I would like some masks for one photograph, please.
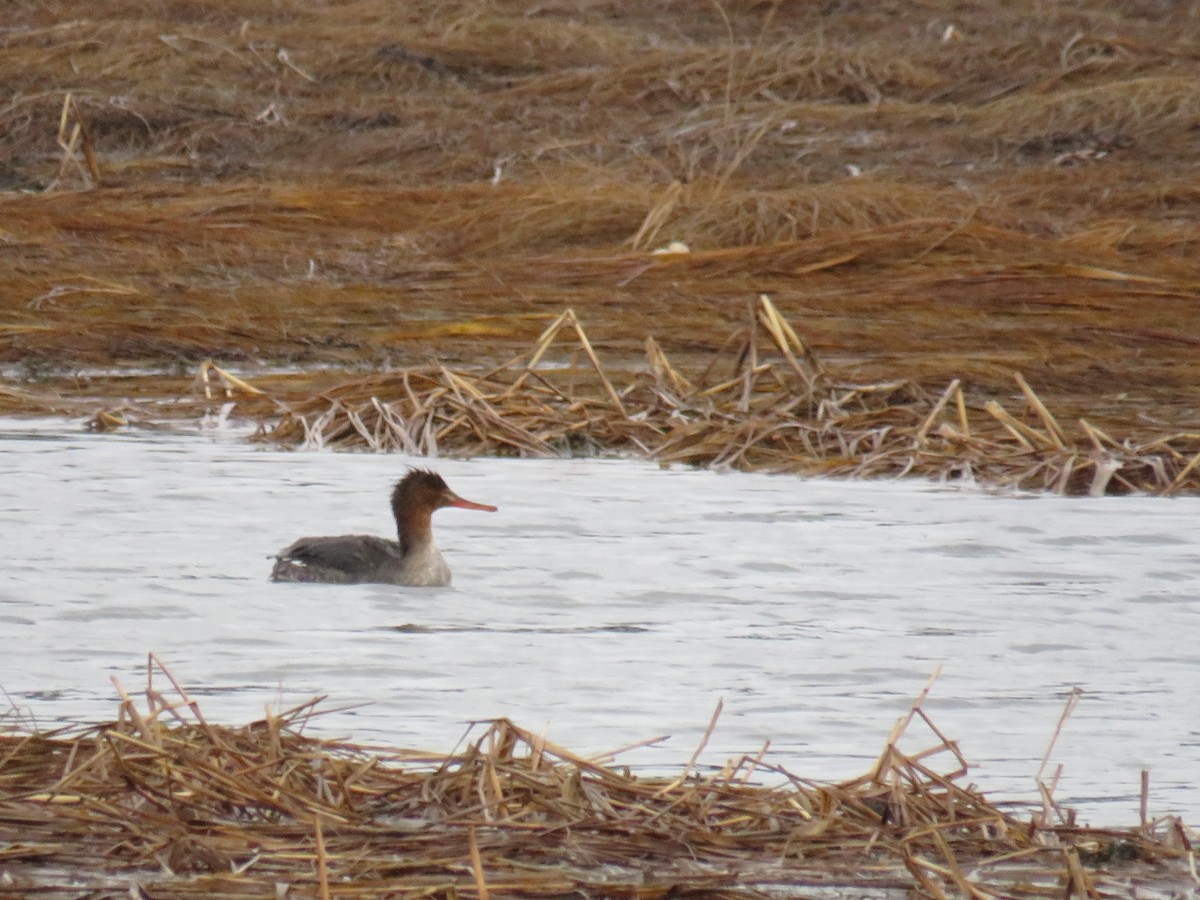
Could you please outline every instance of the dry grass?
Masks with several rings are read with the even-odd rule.
[[[0,873],[5,887],[46,897],[139,895],[160,897],[365,896],[776,896],[820,888],[844,892],[908,890],[923,896],[1126,897],[1132,885],[1186,888],[1196,835],[1173,816],[1128,830],[1081,827],[1051,799],[1033,815],[1004,810],[961,781],[968,771],[956,744],[939,732],[920,707],[929,687],[897,724],[874,768],[860,778],[832,786],[802,779],[757,755],[742,757],[715,771],[695,770],[695,757],[675,779],[635,777],[608,758],[584,758],[504,719],[488,724],[462,750],[443,756],[305,737],[317,700],[242,728],[215,726],[152,655],[144,711],[125,693],[117,722],[45,734],[12,725],[0,733]],[[897,746],[915,718],[927,724],[937,743],[921,752],[905,753]]]
[[[291,401],[298,383],[254,368],[303,367],[311,390],[325,389],[354,374],[443,366],[472,379],[524,352],[562,309],[574,309],[612,372],[640,367],[647,337],[693,382],[745,319],[745,304],[765,292],[842,382],[905,385],[934,398],[957,379],[971,409],[1025,402],[1013,376],[1019,372],[1063,422],[1083,418],[1135,448],[1200,430],[1194,346],[1200,341],[1200,205],[1194,137],[1200,111],[1197,11],[1143,0],[1097,0],[1085,4],[1007,3],[838,4],[549,2],[301,3],[140,4],[102,0],[84,18],[76,5],[17,1],[1,33],[0,76],[12,89],[0,118],[0,346],[0,412],[83,410],[186,396],[162,414],[193,415],[186,381],[206,358]],[[662,257],[651,250],[682,241],[692,253]]]
[[[1143,443],[1116,439],[1097,424],[1081,418],[1066,429],[1022,376],[1014,378],[1021,401],[1014,414],[998,402],[968,395],[957,378],[935,396],[906,380],[869,384],[847,382],[823,365],[765,295],[750,307],[746,327],[736,332],[704,371],[693,377],[676,370],[654,338],[647,339],[644,366],[637,371],[608,372],[572,310],[558,316],[529,351],[488,372],[456,371],[439,364],[354,379],[295,401],[276,401],[284,413],[259,429],[259,440],[309,448],[356,448],[421,455],[511,455],[535,457],[621,452],[669,463],[856,477],[914,475],[1094,496],[1144,491],[1166,494],[1200,491],[1200,434],[1183,433]],[[232,381],[217,370],[229,403],[257,388]]]
[[[1200,116],[1200,7],[1144,0],[878,3],[655,2],[250,2],[10,0],[0,41],[0,412],[86,416],[98,429],[214,414],[227,401],[277,442],[464,453],[632,452],[671,462],[815,473],[957,477],[1076,493],[1199,489],[1200,195],[1195,139]],[[127,895],[131,871],[152,894],[262,896],[283,883],[306,895],[398,894],[743,892],[743,885],[854,883],[943,894],[1128,895],[1103,873],[1104,854],[1174,858],[1191,839],[1178,825],[1120,835],[1020,823],[908,756],[886,754],[879,771],[851,785],[757,787],[761,761],[672,785],[629,778],[499,722],[470,750],[416,771],[396,755],[299,737],[308,709],[239,730],[166,719],[172,706],[158,696],[150,713],[77,735],[6,734],[0,753],[0,868],[61,894]],[[691,253],[654,255],[675,240]]]

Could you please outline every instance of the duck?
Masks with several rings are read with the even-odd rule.
[[[272,581],[333,584],[360,584],[365,583],[428,587],[445,587],[451,584],[451,570],[434,542],[431,523],[433,512],[448,507],[493,512],[498,511],[496,506],[469,501],[454,493],[439,474],[431,470],[414,468],[396,483],[391,495],[391,508],[397,524],[398,541],[367,535],[301,537],[278,553],[270,577]]]

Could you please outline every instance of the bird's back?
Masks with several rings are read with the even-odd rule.
[[[345,584],[362,583],[394,583],[389,574],[401,565],[401,550],[397,542],[366,535],[344,535],[338,536],[300,538],[277,555],[271,576],[272,581]]]

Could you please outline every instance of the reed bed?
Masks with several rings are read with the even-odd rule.
[[[1014,377],[1021,402],[1013,413],[998,401],[970,399],[957,379],[936,396],[907,381],[866,384],[847,382],[833,375],[764,294],[750,308],[747,323],[701,373],[689,376],[677,371],[652,336],[645,344],[645,367],[618,376],[606,370],[579,320],[570,309],[557,316],[529,351],[487,372],[456,371],[440,364],[351,380],[295,402],[282,403],[283,415],[260,428],[257,439],[287,446],[311,448],[354,448],[419,455],[505,455],[551,457],[598,453],[627,453],[661,462],[775,472],[872,477],[910,475],[1094,496],[1144,491],[1167,494],[1200,490],[1200,433],[1170,435],[1142,444],[1119,440],[1082,418],[1068,432],[1022,376]],[[228,396],[255,389],[218,371]]]
[[[876,764],[861,777],[838,784],[813,783],[765,759],[766,748],[710,770],[695,763],[718,720],[720,705],[692,759],[675,778],[636,776],[606,755],[587,759],[505,719],[480,724],[462,748],[444,756],[306,736],[319,699],[239,728],[211,724],[183,687],[152,657],[142,710],[117,682],[122,699],[115,722],[46,733],[7,723],[0,735],[0,892],[46,897],[324,897],[799,896],[820,888],[837,897],[893,890],[931,897],[1120,897],[1139,889],[1184,888],[1195,883],[1194,832],[1173,816],[1126,829],[1086,827],[1054,803],[1048,786],[1041,810],[1007,810],[962,781],[968,769],[956,742],[943,736],[921,708],[929,685],[891,733]],[[898,747],[914,719],[927,725],[935,744],[916,753]]]
[[[1102,0],[1071,4],[930,1],[907,6],[659,0],[635,5],[584,0],[411,3],[167,3],[97,0],[82,17],[76,3],[15,1],[0,33],[0,80],[11,86],[0,116],[0,413],[67,412],[110,425],[203,415],[189,381],[206,359],[253,382],[264,394],[238,393],[237,413],[265,418],[285,403],[313,427],[327,390],[388,441],[365,402],[373,396],[407,420],[421,415],[389,373],[406,372],[420,404],[438,391],[435,437],[449,450],[542,453],[574,442],[674,459],[780,470],[944,473],[953,458],[977,478],[1072,490],[1190,490],[1200,410],[1192,399],[1200,373],[1200,208],[1195,149],[1200,77],[1193,6]],[[745,302],[764,293],[789,322],[833,374],[808,385],[783,358],[745,382],[754,402],[739,411],[735,388],[707,392],[745,369],[722,358],[730,331],[746,327]],[[512,364],[566,308],[575,312],[632,422],[624,422],[594,367],[537,376],[582,398],[574,413],[541,381]],[[464,414],[441,367],[479,390]],[[697,391],[656,384],[655,355]],[[1019,372],[1066,432],[1047,423],[1014,375]],[[954,391],[930,428],[920,430],[941,396],[957,380],[965,414]],[[503,434],[482,404],[529,435]],[[991,414],[992,402],[1033,433]]]

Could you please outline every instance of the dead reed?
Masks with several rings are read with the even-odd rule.
[[[653,337],[646,339],[644,367],[616,375],[606,370],[573,310],[558,315],[528,352],[484,373],[433,365],[351,380],[300,400],[281,404],[283,415],[260,429],[258,439],[287,446],[357,448],[422,455],[507,455],[545,457],[597,453],[625,453],[671,463],[776,472],[871,477],[911,475],[1092,496],[1139,491],[1167,494],[1200,490],[1200,433],[1175,434],[1140,443],[1119,440],[1082,417],[1068,431],[1019,373],[1014,377],[1020,400],[1013,413],[998,401],[969,398],[957,378],[935,396],[906,380],[869,384],[849,383],[824,366],[765,294],[752,304],[746,323],[702,372],[684,374],[674,367]],[[227,393],[257,389],[226,380]]]
[[[778,470],[965,475],[1070,491],[1191,490],[1200,414],[1191,398],[1200,375],[1200,204],[1194,148],[1200,74],[1194,6],[1097,0],[1082,4],[925,2],[907,6],[659,0],[633,5],[577,0],[325,5],[283,0],[262,9],[232,0],[196,5],[97,0],[85,18],[66,0],[15,1],[0,33],[0,81],[11,86],[0,120],[0,413],[68,412],[106,426],[204,414],[188,385],[205,359],[244,373],[264,395],[236,391],[239,412],[263,419],[285,402],[322,441],[346,441],[318,393],[346,405],[375,442],[466,452],[560,452],[595,446],[675,460]],[[745,323],[744,298],[765,294],[791,324],[832,373],[806,383],[760,325],[756,343],[772,357],[747,368],[726,338]],[[518,358],[565,308],[577,313],[603,371],[579,348],[583,369],[526,372]],[[365,404],[372,397],[420,430],[394,428]],[[691,252],[654,255],[674,242]],[[279,439],[303,441],[299,424]]]
[[[968,770],[955,742],[942,736],[920,707],[929,687],[897,725],[871,772],[843,784],[814,784],[764,759],[764,749],[708,772],[689,765],[674,779],[639,777],[603,758],[584,758],[504,719],[486,724],[464,748],[444,757],[304,736],[318,700],[237,729],[211,723],[168,671],[151,655],[144,711],[124,692],[116,722],[44,733],[13,725],[0,729],[0,892],[46,897],[130,895],[162,897],[595,896],[789,896],[798,891],[910,890],[922,896],[1125,897],[1133,884],[1186,887],[1194,877],[1194,833],[1172,816],[1131,829],[1087,828],[1053,805],[1031,816],[1010,812],[960,782]],[[896,746],[917,717],[927,724],[937,743],[914,754]]]

